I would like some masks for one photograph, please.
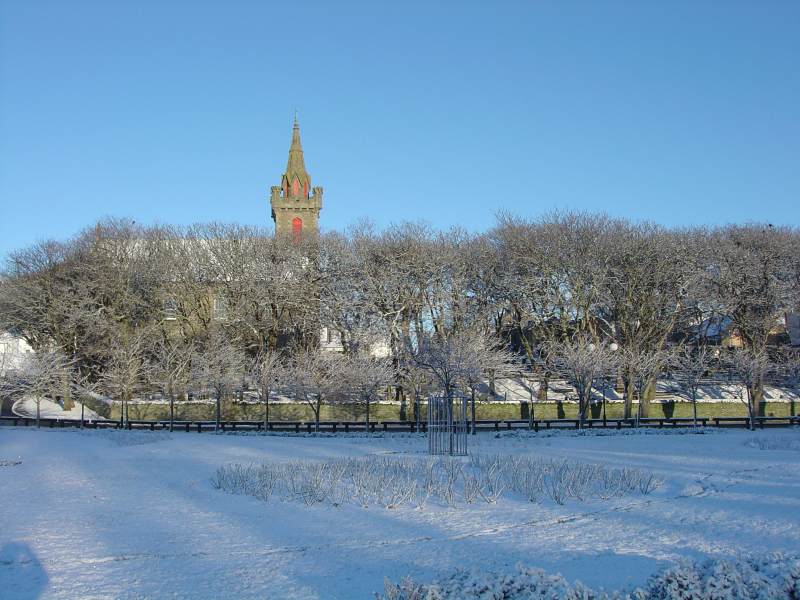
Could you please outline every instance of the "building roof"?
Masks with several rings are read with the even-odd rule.
[[[301,142],[300,135],[299,125],[295,116],[292,134],[292,139],[289,152],[286,171],[283,176],[281,184],[285,188],[290,185],[296,178],[299,182],[299,184],[306,192],[311,189],[311,181],[305,167]]]

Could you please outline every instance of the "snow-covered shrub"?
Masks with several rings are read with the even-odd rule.
[[[22,462],[21,460],[0,460],[0,467],[6,467],[17,466],[23,463]]]
[[[797,600],[800,596],[800,557],[776,553],[765,556],[734,559],[711,559],[701,562],[683,561],[652,576],[645,586],[636,589],[611,591],[594,590],[578,582],[571,584],[559,574],[551,575],[540,569],[519,565],[512,571],[503,573],[458,570],[429,584],[423,584],[407,578],[397,584],[386,580],[383,594],[375,594],[379,600],[457,600],[484,599],[527,600],[532,598],[578,600]]]
[[[276,485],[283,475],[280,466],[270,465],[251,465],[231,464],[226,467],[222,467],[217,470],[211,481],[213,487],[234,493],[254,496],[266,501],[270,498]]]
[[[459,570],[429,585],[420,584],[408,578],[397,584],[386,581],[384,587],[384,594],[375,596],[380,600],[450,600],[487,599],[520,600],[524,599],[561,600],[598,600],[618,597],[595,592],[580,583],[571,584],[559,574],[551,575],[540,569],[518,565],[513,572],[504,574]]]
[[[649,493],[661,483],[652,473],[631,469],[612,469],[601,465],[562,460],[544,460],[527,457],[492,455],[473,455],[469,461],[448,457],[426,458],[372,456],[321,461],[266,462],[256,465],[229,464],[218,469],[211,481],[213,487],[236,494],[250,495],[266,501],[276,494],[283,500],[301,502],[307,505],[352,503],[362,506],[378,505],[388,509],[408,505],[422,507],[431,500],[447,506],[456,506],[460,501],[471,503],[480,500],[493,505],[503,496],[520,497],[534,503],[547,496],[559,505],[571,500],[605,499],[627,495]]]
[[[698,599],[717,600],[745,599],[749,600],[788,599],[795,600],[800,597],[800,556],[789,556],[777,553],[761,557],[750,557],[733,560],[711,559],[701,562],[687,561],[666,569],[651,578],[645,589],[647,599],[660,600]]]

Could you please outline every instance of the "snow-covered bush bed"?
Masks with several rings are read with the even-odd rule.
[[[372,456],[324,461],[265,462],[257,465],[230,464],[219,468],[211,480],[215,488],[232,493],[249,495],[267,501],[274,497],[289,501],[297,501],[310,505],[327,503],[333,505],[352,503],[363,506],[376,505],[391,508],[406,505],[422,507],[430,500],[450,506],[479,501],[493,503],[505,495],[535,502],[548,498],[561,505],[570,500],[605,499],[633,494],[648,494],[661,484],[652,473],[634,469],[608,468],[601,465],[564,460],[548,460],[512,455],[473,455],[470,459],[444,458],[406,458],[383,456]]]
[[[0,459],[0,467],[5,467],[16,466],[22,464],[22,460],[6,460]]]
[[[757,448],[763,450],[795,450],[800,451],[800,438],[776,437],[778,438],[756,438],[745,442],[745,446],[753,448]]]
[[[596,591],[578,582],[571,584],[559,574],[551,575],[540,569],[519,565],[511,573],[484,573],[460,570],[429,585],[416,583],[409,578],[398,584],[387,581],[383,595],[377,595],[378,600],[460,600],[479,599],[526,600],[531,599],[594,600],[797,600],[800,596],[800,557],[780,554],[731,560],[711,559],[701,562],[684,561],[653,576],[644,587],[632,590]]]

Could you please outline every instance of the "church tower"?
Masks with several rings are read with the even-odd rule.
[[[322,205],[323,187],[311,187],[311,180],[305,168],[298,121],[295,117],[286,171],[282,177],[280,186],[272,186],[270,201],[272,218],[275,224],[275,235],[291,235],[297,241],[304,235],[315,235],[319,232],[318,219]]]

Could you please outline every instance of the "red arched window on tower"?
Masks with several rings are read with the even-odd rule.
[[[299,242],[302,232],[302,225],[303,225],[302,221],[299,217],[295,217],[292,221],[292,233],[295,243]]]
[[[292,195],[296,197],[297,196],[299,195],[299,183],[297,179],[296,178],[293,182],[292,187]]]

